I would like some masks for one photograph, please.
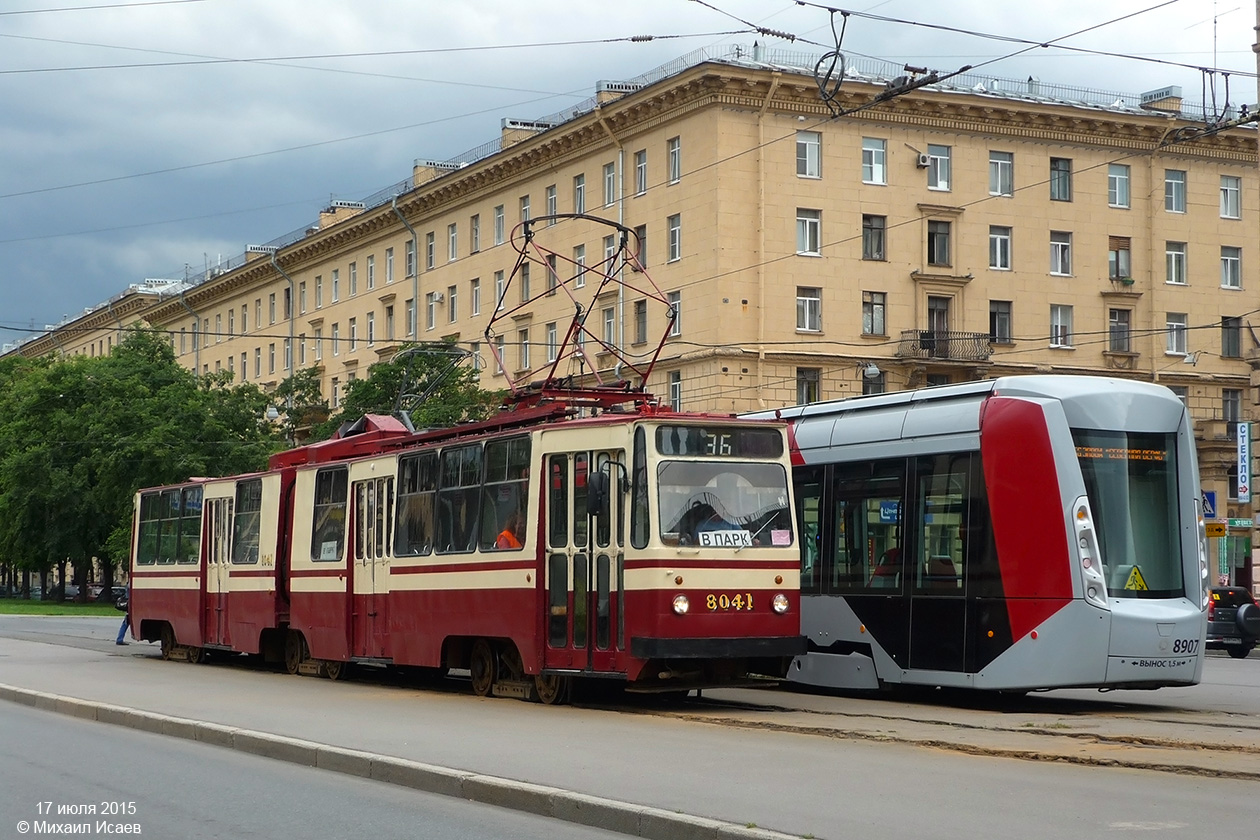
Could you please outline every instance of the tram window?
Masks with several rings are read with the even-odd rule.
[[[481,488],[482,459],[480,443],[444,450],[441,456],[440,483],[437,495],[437,551],[441,553],[474,551],[477,542],[478,504]]]
[[[609,490],[609,503],[603,506],[596,518],[596,544],[601,547],[608,547],[611,537],[611,515],[615,502],[619,508],[621,498],[620,493]],[[600,453],[596,458],[596,470],[610,477],[609,487],[611,488],[619,486],[614,468],[610,466],[610,457],[605,453]]]
[[[530,456],[530,440],[527,436],[503,440],[491,441],[485,445],[485,476],[481,508],[480,543],[482,550],[501,550],[521,548],[527,540],[529,515],[528,504],[528,487]]]
[[[610,645],[611,626],[610,621],[610,557],[606,554],[601,554],[596,558],[596,647],[601,650],[607,650]]]
[[[344,467],[319,470],[315,480],[314,509],[311,554],[311,561],[338,562],[344,555],[347,496],[347,471]]]
[[[917,494],[916,499],[917,556],[911,572],[915,590],[937,594],[962,594],[963,548],[960,535],[962,525],[967,519],[968,491],[971,453],[943,453],[919,458],[916,463]]]
[[[548,523],[549,545],[554,547],[568,545],[568,489],[569,485],[568,466],[568,457],[564,455],[551,455],[548,462]]]
[[[151,565],[158,561],[158,546],[162,522],[161,495],[157,493],[145,493],[140,498],[140,519],[136,555],[136,565]]]
[[[387,522],[388,511],[392,508],[393,477],[372,479],[355,483],[355,560],[381,559],[386,553],[386,534],[389,530]]]
[[[969,598],[999,598],[1003,596],[1002,580],[994,537],[981,456],[974,452],[969,463],[966,512],[964,520],[960,523],[959,536],[963,554],[964,584]]]
[[[200,562],[201,519],[202,509],[202,487],[189,487],[182,490],[182,508],[179,526],[178,552],[175,561],[182,564],[196,564]]]
[[[574,475],[573,514],[574,528],[573,543],[575,547],[587,547],[589,538],[589,516],[587,512],[587,480],[589,473],[590,458],[588,453],[576,453],[574,457]]]
[[[160,505],[162,518],[159,534],[159,546],[157,562],[161,564],[170,564],[175,562],[178,552],[178,541],[180,502],[178,490],[168,490],[162,492]]]
[[[822,527],[821,510],[824,467],[800,468],[795,474],[795,487],[797,499],[799,522],[798,526],[801,534],[801,591],[805,594],[817,594],[821,592],[821,578],[819,568],[822,555]]]
[[[645,430],[639,426],[635,431],[633,444],[632,459],[631,520],[631,543],[636,548],[645,548],[650,538],[649,496]]]
[[[231,563],[236,564],[256,564],[259,559],[259,552],[262,494],[262,479],[258,478],[237,483],[233,529],[233,544]]]
[[[556,648],[568,647],[568,558],[563,552],[549,555],[548,570],[548,587],[549,599],[548,622],[548,644]]]
[[[432,552],[435,529],[434,518],[438,457],[435,451],[400,457],[398,481],[399,487],[394,541],[395,557],[428,555]]]
[[[833,476],[834,519],[831,523],[834,549],[822,557],[829,591],[840,593],[870,593],[883,594],[901,590],[905,583],[903,546],[904,532],[902,527],[906,481],[906,462],[902,459],[885,461],[837,464]]]

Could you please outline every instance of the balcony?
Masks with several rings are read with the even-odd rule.
[[[986,333],[932,330],[908,330],[902,332],[896,356],[903,359],[914,359],[971,362],[987,361],[991,357],[992,349],[990,335]]]

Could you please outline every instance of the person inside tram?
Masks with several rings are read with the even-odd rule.
[[[525,535],[525,518],[518,510],[510,514],[496,540],[495,547],[502,550],[518,549],[522,548]]]

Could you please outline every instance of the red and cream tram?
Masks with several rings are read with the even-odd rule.
[[[801,406],[753,415],[788,418],[802,546],[802,628],[809,641],[809,653],[794,660],[788,679],[809,685],[851,689],[906,684],[1017,691],[1062,687],[1147,688],[1194,684],[1201,680],[1208,580],[1193,430],[1183,403],[1166,388],[1125,379],[1030,375]]]
[[[667,411],[625,381],[602,382],[587,346],[645,382],[651,371],[585,328],[586,308],[579,305],[564,343],[540,386],[508,378],[516,397],[492,420],[417,433],[393,418],[370,416],[336,439],[277,454],[263,474],[201,480],[137,493],[132,563],[132,631],[141,639],[161,641],[164,655],[197,662],[206,650],[257,653],[286,664],[288,671],[341,676],[348,662],[469,670],[474,692],[563,701],[575,677],[619,678],[636,690],[669,691],[735,683],[754,675],[782,676],[792,656],[805,652],[799,613],[800,548],[794,530],[786,423]],[[579,265],[562,281],[555,252],[540,249],[529,228],[546,217],[523,225],[515,278],[531,265],[551,278],[545,289],[515,308],[498,307],[485,338],[501,366],[492,325],[545,294],[591,288],[596,298],[636,263],[629,230],[617,224],[622,246],[603,266]],[[556,373],[567,358],[581,359],[599,382],[576,391]],[[677,313],[641,270],[634,282],[667,312],[666,331]],[[576,223],[609,225],[604,220],[568,216]]]

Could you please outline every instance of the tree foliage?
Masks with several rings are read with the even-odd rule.
[[[141,487],[180,482],[194,476],[222,475],[265,468],[267,458],[279,445],[279,436],[264,417],[271,398],[253,384],[232,385],[230,373],[197,376],[177,363],[167,338],[159,332],[133,330],[108,356],[0,360],[0,561],[37,571],[68,559],[81,570],[94,555],[116,565],[127,558],[133,494]]]
[[[478,374],[465,357],[462,364],[450,365],[460,356],[451,345],[406,345],[391,361],[375,363],[368,368],[368,376],[347,383],[344,396],[337,411],[312,429],[312,438],[318,440],[331,437],[343,423],[354,422],[365,414],[392,415],[402,393],[401,407],[408,411],[415,428],[439,428],[465,421],[484,419],[501,403],[502,393],[482,390],[478,384]]]

